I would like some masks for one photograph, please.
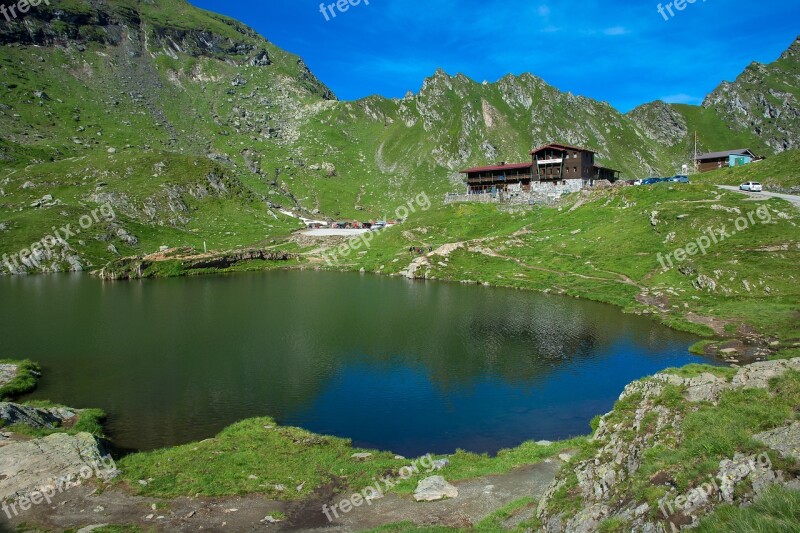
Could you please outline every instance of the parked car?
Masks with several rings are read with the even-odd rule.
[[[761,183],[755,182],[748,182],[740,185],[740,190],[744,191],[755,192],[763,192],[763,187]]]
[[[653,177],[646,179],[642,180],[642,185],[652,185],[661,182],[661,178],[657,178]]]
[[[677,175],[670,178],[670,181],[678,183],[686,183],[686,184],[690,183],[690,180],[688,176],[684,175]]]

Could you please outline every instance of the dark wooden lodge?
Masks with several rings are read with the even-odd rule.
[[[508,164],[504,162],[491,166],[477,167],[460,171],[467,176],[468,194],[478,194],[504,192],[511,190],[531,191],[532,184],[541,183],[566,184],[567,180],[582,180],[586,186],[597,180],[617,181],[619,174],[617,170],[595,165],[595,151],[557,143],[552,143],[531,151],[532,163]]]

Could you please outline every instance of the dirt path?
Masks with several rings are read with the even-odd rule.
[[[427,503],[416,503],[411,498],[391,494],[381,500],[377,500],[369,507],[362,506],[332,522],[309,530],[320,531],[355,532],[391,523],[409,521],[419,525],[443,525],[453,527],[471,527],[495,511],[525,497],[540,498],[553,479],[560,465],[555,459],[540,464],[519,468],[505,475],[489,476],[453,484],[459,489],[458,498],[439,502]]]
[[[348,494],[336,494],[333,486],[324,487],[307,500],[299,502],[270,501],[259,495],[223,498],[178,498],[171,500],[134,496],[117,487],[101,491],[92,486],[75,487],[56,496],[50,504],[43,503],[8,519],[4,513],[0,515],[0,531],[14,531],[20,524],[58,531],[98,525],[133,525],[164,532],[215,531],[306,531],[357,532],[395,522],[410,521],[423,525],[434,524],[467,527],[478,522],[493,512],[524,497],[540,497],[554,477],[560,465],[559,460],[547,460],[539,464],[521,467],[503,475],[490,476],[454,483],[459,490],[458,498],[434,503],[416,503],[411,497],[392,494],[356,509],[329,522],[322,510],[322,504],[335,505]],[[274,524],[262,522],[267,516],[282,512],[285,521]]]

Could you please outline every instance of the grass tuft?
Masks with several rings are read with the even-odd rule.
[[[4,400],[8,399],[12,399],[32,391],[36,388],[41,371],[39,364],[26,359],[21,361],[9,360],[0,360],[0,364],[10,364],[17,365],[17,374],[15,378],[1,388],[0,386],[0,399]]]

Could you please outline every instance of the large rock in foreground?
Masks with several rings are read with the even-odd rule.
[[[105,454],[100,444],[95,437],[88,433],[80,433],[74,436],[58,432],[41,439],[12,442],[0,448],[0,501],[25,497],[35,492],[45,492],[54,490],[60,492],[79,481],[94,478],[109,479],[117,474],[113,460]]]
[[[415,500],[419,502],[427,502],[438,501],[447,498],[456,498],[458,495],[458,489],[449,483],[441,476],[433,476],[420,481],[414,495]]]

